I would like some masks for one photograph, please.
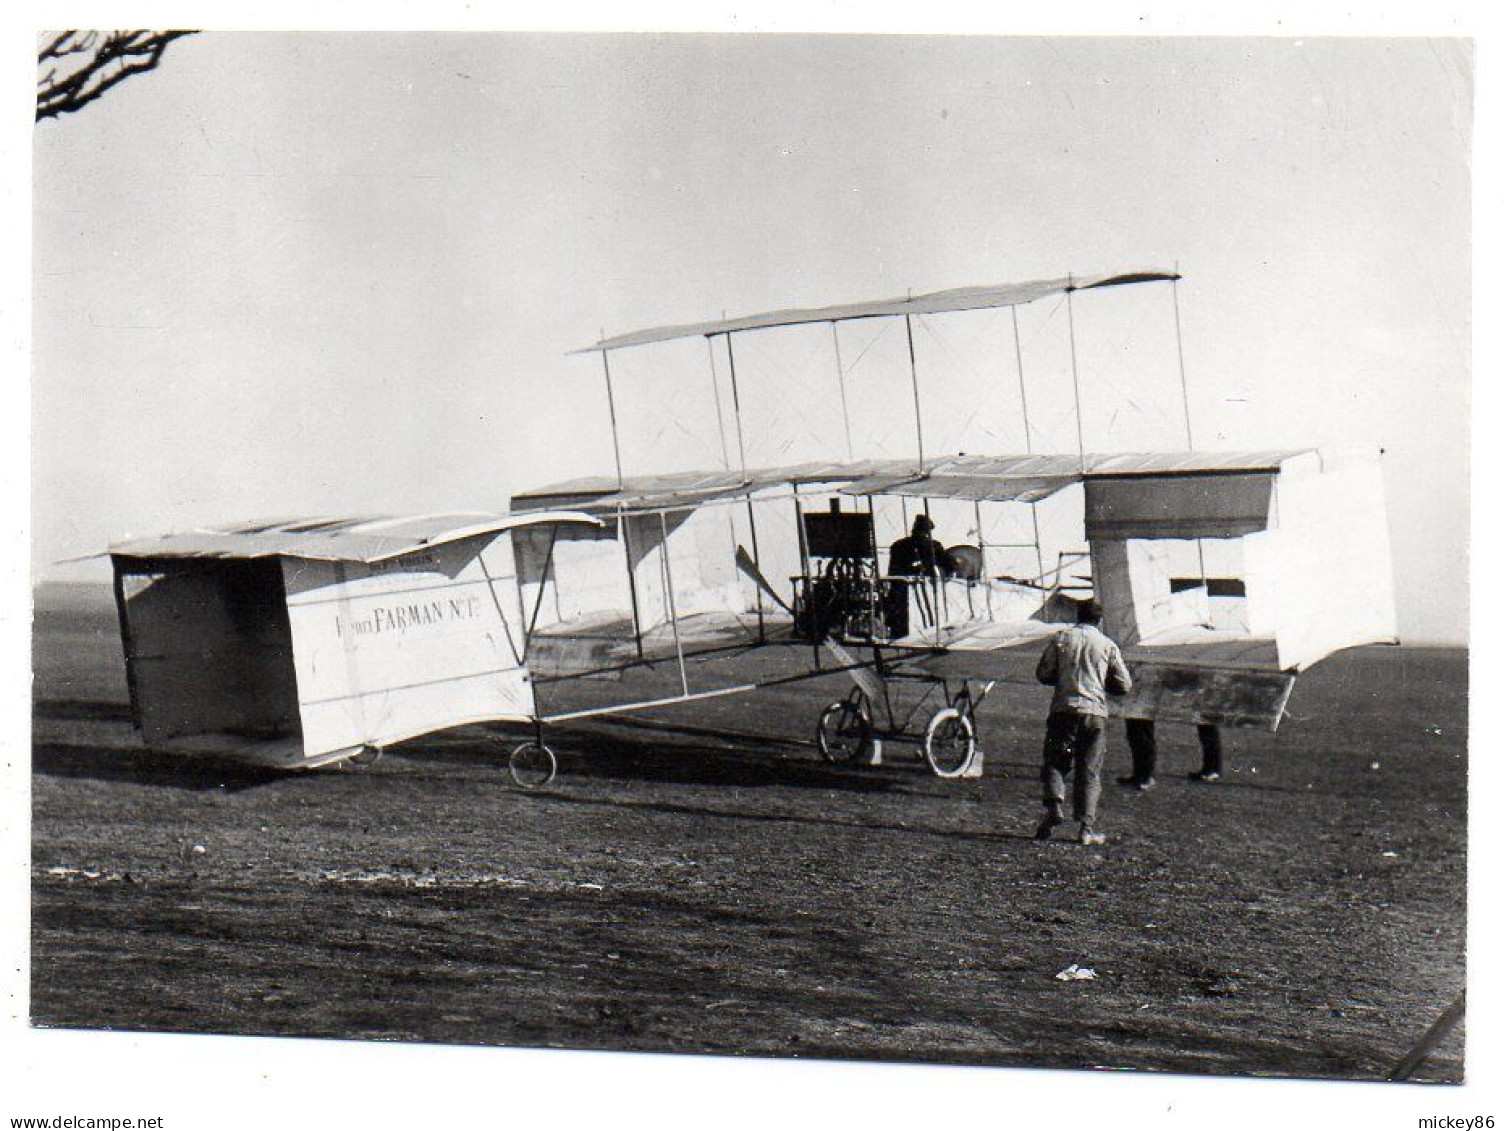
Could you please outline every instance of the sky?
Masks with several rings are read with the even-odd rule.
[[[606,334],[770,309],[1144,266],[1175,268],[1190,418],[1198,448],[1234,450],[1362,441],[1384,448],[1402,638],[1415,643],[1467,641],[1472,50],[1463,40],[1007,38],[1003,37],[208,33],[173,44],[157,72],[130,80],[81,113],[40,125],[34,136],[33,579],[104,577],[101,564],[57,565],[122,537],[246,517],[503,508],[512,492],[613,467],[599,356],[568,353]],[[1173,303],[1164,285],[1075,301],[1086,447],[1172,450],[1184,443]],[[918,334],[932,451],[1019,451],[1011,329],[1003,315],[928,318]],[[701,340],[614,354],[626,473],[722,465],[708,350]],[[828,335],[799,331],[737,343],[751,463],[846,454]],[[853,386],[856,455],[910,455],[912,410],[896,333],[870,325],[840,342]],[[1076,450],[1064,311],[1047,301],[1020,312],[1035,450]]]

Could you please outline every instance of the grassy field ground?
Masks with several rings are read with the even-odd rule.
[[[984,705],[985,777],[951,784],[924,774],[912,748],[896,748],[882,767],[828,767],[806,743],[819,707],[845,691],[838,678],[559,731],[560,779],[531,794],[508,783],[502,736],[474,728],[407,744],[367,771],[278,775],[143,750],[131,729],[109,594],[61,588],[39,595],[35,652],[32,1015],[41,1026],[303,1035],[474,1043],[1363,1078],[1383,1077],[1464,986],[1467,654],[1459,650],[1355,649],[1301,677],[1280,732],[1229,735],[1229,777],[1209,787],[1184,780],[1197,760],[1189,728],[1162,727],[1164,785],[1148,795],[1106,790],[1104,850],[1032,841],[1044,689],[1010,681]],[[1417,1076],[1460,1080],[1463,1042],[1459,1027]],[[1110,776],[1127,768],[1120,728],[1113,727]],[[1056,980],[1072,962],[1095,969],[1095,981]]]

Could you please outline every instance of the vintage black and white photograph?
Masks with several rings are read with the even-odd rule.
[[[1397,1095],[1471,1076],[1466,1050],[1473,44],[1466,38],[183,30],[39,31],[32,153],[30,1023],[33,1028],[969,1066],[1364,1081]]]

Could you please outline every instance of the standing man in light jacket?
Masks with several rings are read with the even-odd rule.
[[[1078,841],[1084,845],[1102,845],[1106,838],[1095,827],[1104,756],[1108,695],[1124,695],[1132,690],[1131,677],[1117,645],[1099,629],[1104,610],[1096,599],[1078,604],[1076,625],[1057,634],[1045,649],[1036,669],[1037,680],[1054,688],[1044,745],[1042,774],[1045,813],[1035,833],[1036,839],[1046,839],[1064,822],[1065,778],[1073,773],[1073,816],[1080,824]]]

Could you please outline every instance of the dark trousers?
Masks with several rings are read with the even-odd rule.
[[[1067,712],[1057,712],[1050,715],[1047,722],[1041,777],[1044,786],[1043,797],[1045,806],[1057,815],[1061,813],[1065,799],[1065,778],[1073,774],[1073,817],[1088,827],[1094,825],[1101,788],[1100,778],[1105,752],[1106,727],[1104,718]]]
[[[889,639],[897,639],[907,635],[909,631],[909,583],[902,581],[889,581],[884,595],[883,608],[884,620]]]
[[[1157,744],[1154,719],[1125,719],[1126,738],[1132,755],[1132,776],[1141,782],[1155,776],[1157,761]],[[1219,728],[1210,724],[1197,724],[1197,731],[1202,753],[1202,764],[1200,772],[1221,774],[1223,762],[1222,746]]]
[[[896,639],[908,635],[911,630],[910,617],[910,600],[912,594],[920,615],[922,629],[932,627],[935,623],[929,585],[923,580],[910,581],[890,580],[887,584],[884,606],[884,616],[889,638]]]

